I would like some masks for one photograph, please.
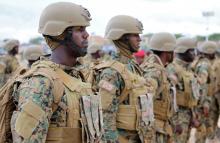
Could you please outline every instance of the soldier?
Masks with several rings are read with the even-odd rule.
[[[150,81],[154,86],[155,88],[153,92],[155,93],[154,102],[155,127],[156,131],[156,143],[171,143],[172,141],[172,135],[173,137],[172,128],[170,122],[171,117],[173,113],[172,108],[173,108],[172,103],[173,99],[170,90],[171,90],[171,86],[169,82],[168,83],[167,75],[165,67],[168,63],[172,62],[173,52],[174,49],[176,45],[176,38],[172,35],[169,33],[162,32],[160,33],[154,34],[151,39],[149,44],[150,48],[153,52],[153,54],[150,54],[141,65],[141,66],[144,71],[144,76],[147,80],[151,79]]]
[[[1,79],[2,79],[1,85],[4,85],[4,84],[15,70],[16,70],[18,66],[19,68],[19,64],[17,58],[15,57],[18,53],[19,43],[19,41],[14,39],[10,39],[6,41],[4,41],[6,42],[2,45],[5,50],[6,50],[8,54],[6,54],[0,55],[0,59],[2,64],[0,65],[4,65],[2,69]],[[1,87],[3,86],[0,86],[0,88]]]
[[[102,132],[100,127],[103,122],[100,122],[101,116],[99,100],[98,96],[92,96],[92,93],[90,84],[83,82],[82,74],[73,71],[76,66],[76,57],[85,56],[88,44],[87,38],[89,36],[85,28],[90,25],[89,21],[91,20],[88,10],[79,5],[69,2],[59,2],[48,5],[41,14],[38,31],[43,35],[48,45],[52,50],[51,60],[43,59],[34,63],[29,71],[22,76],[19,85],[15,83],[13,97],[16,104],[16,111],[14,111],[11,120],[11,128],[14,142],[25,143],[29,143],[38,142],[42,143],[47,142],[53,143],[58,142],[62,143],[71,142],[75,142],[79,143],[84,142],[99,142]]]
[[[174,59],[172,63],[167,66],[168,73],[168,77],[172,84],[176,85],[176,103],[177,107],[176,112],[172,118],[173,129],[174,133],[174,137],[175,143],[187,143],[188,140],[190,136],[190,129],[191,121],[193,118],[193,113],[194,108],[197,104],[197,101],[199,97],[199,86],[196,78],[192,71],[190,69],[190,63],[193,62],[194,58],[194,50],[196,46],[196,41],[192,39],[184,37],[177,39],[177,46],[174,51]]]
[[[205,142],[206,138],[208,138],[213,139],[216,126],[217,126],[218,115],[217,113],[218,111],[216,103],[217,103],[216,99],[214,96],[216,89],[216,76],[212,66],[213,63],[215,58],[215,53],[217,46],[215,42],[209,41],[207,41],[198,46],[198,58],[192,66],[194,70],[194,71],[197,75],[199,81],[202,87],[201,90],[202,97],[200,99],[199,104],[197,109],[200,114],[201,118],[201,124],[199,128],[198,127],[196,135],[197,141],[195,142],[201,143]]]
[[[85,63],[84,61],[85,65],[87,61],[88,62],[90,63],[91,61],[92,63],[97,62],[97,63],[103,58],[104,54],[103,50],[102,49],[105,43],[104,38],[99,36],[90,36],[89,41],[88,49],[87,54],[84,58]]]
[[[24,55],[24,57],[28,62],[28,67],[30,68],[33,63],[40,59],[40,56],[43,56],[43,50],[41,46],[39,45],[32,45],[28,47],[24,50],[23,57]]]
[[[216,74],[216,92],[215,97],[217,101],[218,109],[218,113],[220,114],[220,74]],[[216,58],[213,64],[213,69],[215,73],[220,73],[220,48],[218,44],[218,47],[216,51],[216,55],[215,53]],[[219,127],[220,120],[220,116],[218,118],[218,125],[216,131],[217,129],[216,134],[217,140],[220,140],[220,125]]]
[[[152,95],[148,93],[148,86],[145,81],[143,77],[141,77],[142,71],[138,65],[133,61],[132,56],[133,53],[138,51],[140,42],[141,40],[139,34],[142,33],[143,27],[140,21],[130,16],[124,15],[119,15],[110,19],[107,25],[105,33],[105,37],[110,40],[114,43],[115,49],[117,49],[116,53],[112,53],[112,60],[106,61],[105,63],[97,65],[94,69],[95,81],[92,85],[96,85],[96,91],[101,95],[103,108],[104,131],[103,141],[109,143],[141,143],[152,142],[153,134],[152,128],[153,122]]]

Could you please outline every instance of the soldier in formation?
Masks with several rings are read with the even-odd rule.
[[[0,55],[1,67],[1,73],[0,78],[1,80],[0,87],[2,87],[10,77],[15,70],[16,70],[18,66],[19,68],[19,63],[16,57],[17,53],[18,55],[19,41],[15,39],[10,39],[6,40],[2,46],[6,52],[6,53]]]
[[[196,46],[196,41],[192,39],[183,37],[184,38],[181,38],[177,39],[177,43],[176,47],[174,51],[174,59],[172,63],[167,66],[168,73],[168,77],[172,84],[175,85],[176,89],[176,95],[175,99],[174,106],[176,106],[175,110],[175,114],[172,117],[172,122],[173,126],[174,136],[175,143],[187,143],[188,140],[190,136],[191,127],[191,122],[194,116],[194,109],[197,105],[197,101],[199,97],[199,84],[194,74],[190,68],[191,61],[192,63],[193,61],[195,56],[194,54],[194,50]]]
[[[198,47],[199,54],[198,59],[193,62],[195,55],[194,51],[197,45],[194,39],[184,37],[177,39],[170,33],[163,32],[154,34],[151,38],[149,44],[152,53],[137,64],[133,58],[133,54],[139,51],[141,39],[139,34],[143,32],[143,25],[138,19],[127,15],[118,15],[111,18],[108,23],[105,30],[105,38],[99,37],[97,41],[88,42],[88,34],[86,29],[90,24],[91,17],[89,11],[82,6],[69,2],[59,2],[48,5],[41,14],[38,31],[42,34],[47,44],[52,51],[51,57],[39,58],[43,54],[42,47],[33,45],[24,51],[24,57],[28,60],[30,69],[21,74],[18,68],[19,64],[14,57],[18,51],[19,42],[13,39],[6,41],[4,47],[8,53],[7,61],[1,58],[1,76],[6,72],[10,73],[18,69],[18,76],[8,82],[0,94],[0,107],[9,103],[13,103],[13,115],[1,117],[1,121],[7,120],[7,122],[0,122],[0,126],[7,123],[0,133],[0,142],[31,143],[57,142],[64,143],[80,142],[99,143],[187,143],[192,127],[197,127],[196,142],[201,143],[205,142],[206,138],[213,139],[217,124],[220,101],[219,94],[219,79],[216,73],[220,73],[219,58],[215,57],[215,53],[217,46],[214,42],[205,42]],[[111,44],[111,57],[105,59],[102,52],[106,50],[105,43],[106,38]],[[5,108],[1,108],[1,116]],[[3,77],[0,82],[6,82]]]
[[[24,143],[65,142],[91,142],[99,142],[102,135],[102,118],[100,110],[100,98],[92,93],[91,85],[85,82],[81,73],[73,71],[76,66],[76,60],[78,57],[85,56],[88,44],[87,38],[89,36],[85,28],[90,25],[91,18],[88,10],[81,6],[70,2],[57,2],[46,7],[42,13],[40,18],[38,31],[42,34],[50,48],[52,49],[52,54],[50,59],[43,59],[34,63],[29,71],[22,75],[13,85],[13,92],[12,96],[16,107],[12,115],[11,122],[11,129],[13,142],[20,143]],[[7,133],[6,131],[5,137],[1,132],[1,142],[8,142],[9,138],[6,137]],[[94,104],[90,106],[88,102]],[[92,113],[90,109],[94,110]]]
[[[153,52],[153,53],[149,55],[141,65],[141,66],[144,71],[144,75],[145,79],[153,85],[154,89],[153,88],[154,98],[153,102],[154,108],[155,123],[156,139],[156,143],[172,143],[173,141],[173,133],[171,123],[171,118],[173,114],[173,96],[174,92],[171,92],[173,88],[172,88],[167,76],[168,74],[165,67],[171,62],[172,62],[173,56],[173,51],[176,45],[176,39],[173,35],[169,33],[162,32],[160,33],[154,34],[151,39],[149,44],[150,48]]]
[[[28,64],[27,64],[29,68],[30,68],[33,63],[40,59],[40,57],[44,55],[42,47],[39,45],[33,45],[29,46],[24,50],[23,55],[25,60],[27,60]]]
[[[140,67],[133,61],[132,54],[138,51],[140,42],[141,40],[139,34],[141,34],[143,29],[142,23],[140,21],[133,17],[125,15],[119,15],[110,19],[106,27],[105,33],[105,37],[113,42],[117,52],[112,55],[112,60],[107,61],[102,64],[97,65],[94,69],[95,81],[92,85],[96,85],[97,92],[100,94],[103,108],[104,134],[101,140],[108,143],[127,142],[136,143],[140,143],[153,142],[153,129],[152,131],[153,123],[152,94],[149,94],[148,86],[145,80],[142,76],[142,71]]]
[[[207,41],[198,46],[197,51],[198,49],[198,57],[196,61],[192,64],[192,68],[197,76],[199,81],[201,85],[201,91],[200,89],[201,96],[197,109],[200,125],[197,130],[196,137],[196,142],[201,143],[205,143],[206,139],[213,139],[214,137],[215,131],[217,124],[218,118],[218,114],[217,103],[216,99],[214,95],[216,92],[216,74],[212,67],[215,57],[215,53],[217,46],[215,42],[209,41]]]

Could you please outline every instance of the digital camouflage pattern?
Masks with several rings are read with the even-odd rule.
[[[1,79],[0,87],[2,87],[6,82],[9,77],[10,79],[11,74],[17,69],[18,66],[19,68],[19,63],[16,57],[9,55],[0,55],[1,66],[0,81]]]
[[[167,112],[173,112],[172,95],[171,96],[169,92],[169,97],[162,97],[162,95],[163,94],[159,93],[165,90],[160,88],[164,88],[164,84],[168,84],[167,85],[169,89],[167,90],[170,90],[170,85],[167,79],[165,79],[163,78],[167,78],[167,75],[165,67],[164,67],[162,62],[158,56],[153,54],[150,54],[150,56],[146,58],[144,62],[141,64],[141,68],[144,70],[143,74],[146,80],[154,86],[151,87],[154,87],[152,92],[155,94],[154,99],[154,101],[159,100],[171,101],[167,103],[169,107],[170,110]],[[155,122],[156,136],[156,143],[170,143],[172,140],[172,132],[170,122],[170,118],[164,119],[166,121],[164,121],[160,119],[155,116],[155,120],[158,120],[162,122],[168,126],[161,127],[157,125],[157,122]],[[170,129],[171,132],[168,132],[167,128],[171,128]],[[164,83],[164,80],[166,80],[167,82],[168,83]],[[168,98],[167,100],[163,98]]]
[[[122,92],[125,87],[125,84],[123,79],[119,72],[111,68],[105,68],[103,69],[97,73],[101,73],[95,76],[95,83],[92,84],[94,85],[98,85],[100,81],[105,81],[106,85],[106,89],[108,89],[108,95],[104,97],[109,99],[105,99],[110,102],[109,103],[108,105],[103,105],[103,112],[104,130],[105,132],[103,136],[103,142],[112,143],[119,143],[119,137],[121,141],[124,139],[128,140],[131,143],[139,143],[141,142],[138,134],[137,131],[130,131],[123,129],[117,128],[116,124],[116,120],[119,104],[119,97],[121,96]],[[137,64],[132,59],[125,56],[120,53],[115,53],[112,55],[112,59],[120,62],[126,65],[127,69],[133,73],[140,75],[143,74],[140,72],[141,70]],[[127,99],[122,103],[124,104],[128,104],[128,99]],[[148,138],[152,138],[153,134],[150,134]],[[96,87],[97,91],[99,90],[100,87]],[[101,94],[101,97],[105,96]],[[150,130],[146,128],[145,130]]]
[[[36,76],[33,76],[27,79],[24,79],[21,85],[14,90],[13,97],[16,104],[17,102],[17,109],[18,110],[13,113],[11,121],[11,125],[13,137],[14,142],[21,143],[28,143],[45,142],[46,140],[49,124],[53,125],[55,127],[66,127],[67,121],[66,122],[67,117],[67,113],[60,105],[54,113],[52,110],[52,105],[54,98],[53,94],[52,93],[52,88],[53,86],[50,80],[46,77],[39,75]],[[18,135],[16,131],[15,130],[15,124],[19,113],[22,111],[25,104],[30,101],[42,109],[44,115],[41,119],[40,121],[30,134],[32,135],[26,139],[25,139]],[[76,71],[72,68],[61,65],[60,66],[65,72],[72,76],[82,80],[82,78],[78,71]],[[65,92],[61,99],[62,107],[66,107],[67,105],[67,96]]]
[[[200,143],[205,143],[205,139],[208,138],[214,138],[215,129],[217,124],[218,116],[218,114],[216,114],[218,111],[217,104],[217,100],[214,95],[210,96],[208,96],[208,87],[207,83],[211,82],[210,81],[210,70],[212,70],[212,66],[211,61],[210,61],[206,58],[199,57],[196,65],[194,68],[194,70],[198,77],[200,81],[202,87],[201,90],[201,95],[202,95],[199,101],[199,104],[196,111],[197,111],[198,117],[200,120],[200,126],[197,130],[196,137],[197,141],[195,142]],[[205,113],[204,109],[208,110],[208,112],[206,111],[208,113]]]
[[[179,105],[177,111],[172,118],[173,129],[174,133],[174,137],[175,143],[187,143],[188,140],[190,136],[190,126],[191,120],[193,116],[192,111],[192,109],[186,107],[180,106]],[[176,66],[177,65],[178,65],[182,68],[180,69],[183,70],[188,71],[192,73],[189,63],[187,63],[177,58],[174,58],[173,62],[167,66],[168,73],[168,77],[173,84],[176,85],[176,90],[184,91],[184,85],[183,80]],[[200,95],[195,95],[199,93],[197,92],[193,92],[196,89],[193,89],[193,84],[192,87],[190,90],[192,90],[192,97],[196,99]],[[194,79],[191,79],[191,83],[196,83],[196,78],[192,78]],[[177,64],[174,64],[175,63]]]

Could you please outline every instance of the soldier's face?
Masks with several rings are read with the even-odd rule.
[[[88,46],[88,41],[87,39],[89,35],[87,31],[86,32],[86,27],[82,26],[78,27],[74,27],[72,33],[72,38],[74,43],[80,48],[87,48]]]
[[[134,52],[137,52],[140,46],[141,39],[139,35],[140,34],[129,34],[128,36],[128,40],[130,44],[131,47],[133,48]]]
[[[194,49],[190,49],[186,51],[186,53],[187,57],[186,55],[186,61],[188,62],[192,62],[194,60],[195,54]]]

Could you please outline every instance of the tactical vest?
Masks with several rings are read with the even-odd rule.
[[[217,77],[215,76],[219,74],[218,72],[217,74],[212,64],[211,63],[210,61],[208,73],[209,75],[208,80],[208,84],[207,82],[208,86],[208,96],[213,96],[217,91],[217,86],[216,88],[217,81]]]
[[[149,86],[147,85],[146,80],[138,75],[134,74],[127,69],[126,65],[123,64],[117,61],[112,60],[114,61],[103,62],[105,63],[98,65],[94,68],[95,71],[99,71],[106,68],[111,68],[118,72],[124,80],[125,86],[120,97],[119,98],[119,103],[120,103],[116,119],[116,127],[119,128],[132,131],[140,131],[143,126],[141,125],[147,125],[147,126],[154,120],[152,95],[150,95],[148,90]],[[129,99],[129,103],[127,104],[123,104],[122,102],[128,99]],[[105,98],[102,98],[102,104],[106,103]]]
[[[155,69],[155,67],[157,71],[161,72],[162,76],[161,82],[158,89],[156,90],[156,94],[154,100],[153,106],[155,118],[155,126],[157,130],[165,134],[172,135],[172,129],[168,121],[172,115],[172,97],[170,91],[170,85],[167,79],[166,73],[166,69],[162,66],[162,63],[158,64],[157,63],[149,62],[147,60],[140,66],[144,69]],[[159,62],[160,61],[159,57],[155,56],[156,59],[157,57]],[[153,54],[152,56],[154,56]]]
[[[13,142],[12,139],[11,128],[10,123],[12,114],[14,110],[16,110],[15,104],[13,103],[13,99],[11,95],[13,91],[13,86],[17,80],[18,77],[24,75],[22,74],[26,73],[27,69],[23,67],[19,67],[14,73],[11,77],[4,85],[0,90],[0,119],[1,117],[0,124],[0,143],[8,143]]]
[[[197,62],[195,62],[194,69],[195,70],[198,65],[203,62],[209,63],[208,64],[208,79],[206,85],[207,83],[207,88],[208,90],[207,95],[209,96],[213,96],[217,90],[216,84],[217,82],[217,77],[216,77],[218,74],[215,70],[213,66],[214,64],[212,65],[210,61],[211,60],[209,60],[206,58],[198,58]]]
[[[220,58],[216,58],[216,59],[213,65],[213,69],[215,73],[216,79],[216,89],[215,87],[216,92],[219,92],[220,90],[220,73],[219,75],[220,71]]]
[[[5,80],[6,76],[5,78],[6,64],[2,61],[0,61],[0,87],[1,87],[5,84]]]
[[[192,87],[192,80],[194,77],[193,73],[189,71],[187,71],[177,63],[174,60],[173,64],[177,73],[180,78],[181,80],[182,78],[183,86],[183,91],[177,89],[176,98],[177,102],[176,100],[178,106],[182,106],[184,107],[191,108],[197,105],[197,98],[196,100],[194,96],[193,98]]]
[[[46,142],[51,143],[69,143],[76,142],[80,143],[86,141],[92,143],[101,139],[102,131],[103,133],[102,125],[101,100],[98,96],[94,96],[91,90],[91,85],[71,76],[67,74],[56,64],[52,62],[48,61],[40,61],[35,63],[32,68],[24,77],[28,77],[36,75],[41,75],[50,79],[53,88],[52,92],[54,97],[54,102],[52,105],[52,109],[54,113],[58,107],[60,107],[67,112],[66,127],[58,127],[52,123],[50,123],[47,136]],[[67,105],[63,104],[61,101],[64,92],[67,99]],[[95,113],[98,116],[94,116]]]
[[[159,71],[160,71],[162,75],[162,83],[160,83],[160,87],[157,89],[156,94],[154,100],[154,114],[156,119],[160,119],[161,120],[166,121],[170,118],[172,113],[171,102],[172,101],[170,93],[170,85],[167,79],[166,73],[166,69],[161,65],[154,63],[153,63],[146,61],[146,62],[141,65],[141,66],[143,69],[147,69],[156,68],[158,72]],[[159,61],[161,60],[159,59],[158,59]]]

